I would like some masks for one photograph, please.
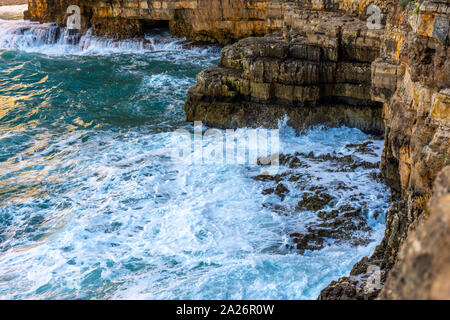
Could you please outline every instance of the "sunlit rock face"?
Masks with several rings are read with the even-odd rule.
[[[440,171],[446,167],[441,177],[448,177],[448,167],[450,163],[450,88],[449,37],[449,19],[450,5],[447,0],[424,1],[418,9],[411,3],[403,9],[399,4],[390,6],[386,26],[386,33],[383,39],[380,58],[372,64],[372,97],[385,105],[383,115],[386,125],[386,137],[381,169],[387,181],[402,200],[402,209],[397,212],[394,219],[388,220],[384,254],[388,269],[395,265],[397,271],[389,275],[385,288],[382,292],[381,298],[414,298],[449,297],[447,278],[447,289],[437,293],[437,289],[423,290],[427,284],[436,289],[439,276],[433,274],[430,281],[426,282],[428,272],[432,273],[437,270],[427,270],[421,275],[423,283],[419,284],[417,277],[424,265],[428,265],[436,267],[436,263],[445,269],[450,263],[448,256],[441,256],[439,262],[434,260],[440,251],[439,246],[448,240],[448,216],[450,209],[449,196],[439,196],[440,206],[435,205],[437,196],[433,185]],[[414,248],[404,249],[414,243],[423,242],[424,246],[436,235],[439,239],[432,253],[421,256],[422,261],[412,266]],[[410,276],[405,283],[399,279],[403,276],[398,270],[409,270]],[[428,219],[432,220],[426,226],[414,231],[419,222]],[[442,232],[437,236],[434,232],[438,220],[441,221]],[[397,262],[397,254],[402,246],[403,258]]]
[[[366,132],[380,134],[384,132],[381,103],[371,100],[371,64],[379,55],[381,39],[384,31],[368,29],[365,22],[356,17],[351,17],[339,11],[320,11],[286,4],[283,8],[284,24],[283,31],[260,38],[247,38],[223,49],[219,68],[211,69],[199,74],[197,85],[190,90],[185,109],[188,120],[201,120],[212,125],[227,127],[274,125],[287,114],[290,119],[290,124],[299,129],[304,129],[312,125],[323,124],[334,126],[345,125],[358,128]]]
[[[164,22],[168,24],[173,35],[186,37],[192,40],[225,43],[248,36],[263,35],[281,28],[281,5],[276,1],[254,0],[247,1],[237,0],[199,0],[183,1],[179,0],[143,1],[136,0],[116,1],[103,1],[59,0],[50,2],[46,0],[29,0],[29,6],[28,17],[34,20],[65,23],[66,17],[66,8],[70,5],[78,5],[81,9],[83,29],[91,27],[97,35],[104,35],[124,38],[142,35],[144,30],[156,24]]]
[[[424,1],[418,13],[412,4],[404,8],[399,5],[390,7],[386,27],[386,32],[383,38],[380,57],[372,64],[372,98],[384,104],[384,116],[387,127],[387,136],[383,167],[386,177],[398,191],[404,195],[409,191],[425,194],[430,193],[432,184],[437,174],[443,166],[449,164],[448,151],[448,144],[450,117],[449,101],[450,97],[450,76],[448,27],[450,6],[447,1]]]

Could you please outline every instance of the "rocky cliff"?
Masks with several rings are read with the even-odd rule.
[[[398,199],[388,212],[385,237],[373,256],[360,262],[352,271],[351,276],[343,278],[332,284],[322,292],[320,298],[364,298],[364,290],[353,280],[365,272],[369,264],[379,265],[384,272],[382,280],[386,280],[386,284],[381,293],[380,298],[450,298],[448,266],[450,262],[448,255],[443,254],[448,236],[448,218],[450,214],[450,204],[448,196],[448,185],[450,121],[450,100],[449,23],[450,6],[447,0],[425,1],[419,6],[411,2],[401,4],[395,1],[386,1],[387,17],[384,33],[382,37],[380,55],[372,64],[372,99],[383,103],[383,119],[386,126],[385,143],[381,166],[382,174]],[[441,191],[433,192],[432,185],[441,170],[441,178],[435,187]],[[439,290],[425,287],[441,285]],[[439,278],[447,281],[439,284],[435,281]],[[425,224],[416,231],[418,224]],[[430,240],[435,242],[434,246],[429,245]]]
[[[168,24],[173,35],[199,41],[226,43],[249,36],[263,35],[281,29],[280,6],[276,1],[256,0],[120,0],[29,0],[29,9],[26,16],[30,19],[45,22],[57,22],[63,25],[67,19],[66,11],[69,5],[78,5],[81,10],[81,21],[83,29],[91,28],[95,34],[122,38],[141,36],[147,28],[162,24]]]
[[[241,38],[246,38],[224,48],[219,66],[200,73],[195,87],[190,89],[185,108],[188,121],[201,120],[212,126],[227,127],[252,126],[275,126],[287,113],[291,125],[303,129],[315,124],[346,125],[377,134],[384,134],[385,145],[381,162],[381,173],[393,192],[394,201],[386,217],[386,232],[384,238],[371,257],[363,258],[353,269],[350,275],[332,283],[320,293],[319,299],[416,298],[449,298],[450,258],[448,254],[450,207],[449,183],[450,89],[449,34],[450,4],[448,0],[306,0],[300,1],[252,0],[141,1],[135,0],[103,1],[69,1],[82,7],[83,28],[92,27],[97,34],[117,36],[137,36],[148,27],[166,21],[174,34],[195,40],[228,43]],[[30,0],[28,16],[34,20],[65,22],[67,0]],[[380,266],[383,290],[366,291],[369,265]],[[380,29],[368,28],[367,20],[371,18],[367,10],[371,3],[381,9]]]

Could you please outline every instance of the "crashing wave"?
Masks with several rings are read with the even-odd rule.
[[[95,36],[90,29],[84,34],[61,27],[55,23],[49,23],[41,24],[37,22],[23,21],[9,21],[0,19],[0,49],[19,50],[29,52],[37,52],[51,55],[72,54],[103,54],[126,53],[141,53],[158,51],[177,50],[185,50],[188,43],[185,39],[178,39],[170,36],[168,32],[164,30],[156,30],[145,37],[121,40]]]

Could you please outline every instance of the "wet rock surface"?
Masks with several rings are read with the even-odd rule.
[[[262,194],[267,196],[267,202],[263,204],[279,215],[296,215],[308,222],[302,230],[295,230],[289,233],[286,248],[301,254],[322,249],[330,245],[359,246],[365,246],[372,241],[372,229],[368,220],[384,218],[378,211],[370,209],[373,200],[361,191],[359,186],[347,180],[339,180],[347,173],[359,172],[369,178],[372,173],[379,174],[379,163],[372,161],[377,158],[380,151],[375,145],[373,140],[368,140],[361,143],[346,145],[343,151],[347,154],[341,152],[318,154],[296,152],[292,154],[280,154],[279,159],[280,169],[278,173],[273,175],[257,175],[252,178],[270,187],[262,189]],[[317,175],[320,169],[327,168],[334,176],[329,179]],[[363,157],[369,157],[371,161],[366,161]]]

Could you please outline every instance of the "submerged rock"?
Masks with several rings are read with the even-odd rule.
[[[308,210],[317,211],[322,209],[327,205],[330,203],[333,198],[333,197],[328,194],[324,192],[317,191],[315,194],[311,195],[303,194],[303,199],[298,202],[297,208],[300,209],[304,209]]]

